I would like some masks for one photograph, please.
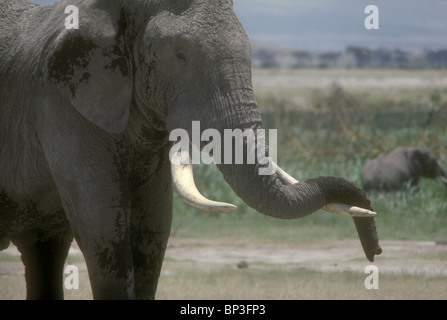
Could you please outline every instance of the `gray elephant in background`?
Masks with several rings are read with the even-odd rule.
[[[194,187],[188,164],[171,164],[170,151],[173,144],[168,137],[174,129],[185,129],[191,137],[192,121],[199,121],[202,130],[213,128],[221,133],[226,129],[262,129],[262,122],[252,88],[249,40],[232,9],[232,0],[67,0],[43,7],[20,1],[0,0],[0,249],[6,248],[11,240],[19,249],[24,264],[28,299],[63,299],[63,267],[71,241],[75,238],[86,260],[94,299],[154,299],[171,226],[173,186],[188,204],[210,212],[228,211],[235,207],[203,198]],[[217,165],[225,179],[241,198],[259,212],[276,218],[289,219],[304,217],[324,207],[339,203],[353,207],[342,211],[352,216],[366,257],[371,261],[381,253],[370,202],[363,191],[352,183],[337,177],[319,177],[297,182],[279,168],[271,175],[258,175],[265,162]],[[73,4],[79,8],[79,29],[66,29],[64,8]],[[359,216],[363,209],[367,216]]]
[[[417,187],[421,177],[427,178],[438,179],[447,186],[447,175],[444,169],[441,167],[433,153],[426,147],[398,147],[389,153],[380,155],[376,158],[366,164],[362,170],[361,175],[361,180],[362,186],[365,191],[375,190],[384,191],[393,191],[402,190],[408,187]]]

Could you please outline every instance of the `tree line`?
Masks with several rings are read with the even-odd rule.
[[[280,49],[254,45],[252,49],[252,62],[254,67],[271,68],[279,67],[296,68],[437,68],[447,68],[447,49],[429,50],[418,52],[407,51],[399,49],[375,49],[353,46],[349,46],[344,51],[319,52],[300,50]]]

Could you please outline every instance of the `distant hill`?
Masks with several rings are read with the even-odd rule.
[[[267,68],[271,67],[292,68],[447,68],[447,49],[437,50],[430,50],[422,52],[411,52],[398,49],[371,49],[353,46],[347,47],[344,51],[320,52],[271,47],[265,45],[254,43],[252,46],[252,63],[254,67],[260,67]]]

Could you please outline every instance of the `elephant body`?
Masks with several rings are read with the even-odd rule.
[[[154,299],[171,225],[172,211],[172,183],[169,132],[179,127],[190,132],[192,121],[200,121],[203,129],[214,128],[222,132],[225,128],[256,129],[262,126],[251,83],[250,48],[248,39],[233,11],[231,0],[65,0],[43,7],[20,1],[0,0],[0,249],[5,249],[11,240],[18,247],[24,264],[28,299],[63,299],[62,276],[64,262],[73,236],[80,246],[86,261],[94,299]],[[224,164],[218,166],[226,180],[243,200],[262,213],[281,218],[297,218],[308,215],[330,202],[340,202],[372,209],[363,191],[342,178],[320,177],[294,184],[286,184],[275,174],[268,176],[257,176],[260,163],[238,165]],[[368,260],[381,252],[373,218],[353,218]],[[79,7],[79,29],[65,29],[65,10],[69,4]]]
[[[367,191],[371,190],[392,191],[402,190],[408,187],[417,187],[421,177],[432,178],[438,178],[447,185],[447,174],[440,166],[432,152],[427,147],[398,147],[389,153],[380,155],[376,158],[366,164],[362,170],[361,175],[361,180],[363,188]]]

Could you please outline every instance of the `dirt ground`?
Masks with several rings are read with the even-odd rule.
[[[244,264],[268,267],[274,265],[286,265],[324,272],[331,272],[350,271],[363,273],[366,266],[372,264],[366,260],[358,240],[342,240],[334,242],[284,243],[252,243],[243,239],[228,238],[208,239],[174,239],[170,243],[166,256],[171,259],[191,261],[211,267],[236,266],[240,263]],[[378,267],[381,273],[392,273],[429,276],[447,276],[447,245],[433,242],[415,241],[382,241],[381,245],[384,253],[376,258],[374,265]]]
[[[324,272],[335,272],[346,271],[363,272],[366,265],[373,264],[378,267],[381,273],[392,273],[429,276],[447,276],[447,243],[439,243],[428,241],[380,241],[384,253],[376,258],[375,262],[371,263],[365,259],[358,240],[341,240],[333,242],[265,243],[253,242],[240,238],[171,238],[166,254],[166,258],[180,262],[194,262],[198,267],[203,266],[207,268],[237,267],[239,263],[267,268],[274,265],[293,265],[312,270]],[[12,274],[23,274],[24,270],[21,262],[11,261],[16,256],[18,261],[20,254],[12,244],[8,249],[0,252],[0,275]],[[83,255],[74,242],[69,252],[69,258],[80,261]]]
[[[365,259],[358,240],[348,240],[316,242],[280,243],[264,243],[241,238],[171,238],[166,254],[167,263],[163,266],[162,277],[179,271],[179,266],[184,270],[226,270],[242,268],[263,269],[273,270],[278,269],[284,270],[298,268],[326,273],[337,272],[346,272],[365,273],[365,267],[372,264]],[[424,277],[447,277],[447,244],[424,241],[381,241],[384,253],[373,262],[381,274],[410,275]],[[15,247],[11,246],[6,250],[0,252],[0,299],[10,299],[11,295],[3,290],[21,290],[19,297],[24,294],[23,266],[20,261],[18,252]],[[68,262],[78,266],[82,277],[87,278],[86,267],[79,248],[74,244],[70,251]],[[17,283],[12,286],[7,281]]]
[[[201,238],[195,239],[171,238],[166,254],[166,259],[188,262],[194,262],[198,266],[202,265],[208,268],[237,267],[239,263],[251,264],[267,268],[272,265],[293,265],[312,270],[324,272],[356,271],[363,272],[366,265],[373,264],[377,266],[381,272],[413,275],[436,276],[447,276],[447,243],[439,243],[428,241],[384,241],[380,243],[384,253],[376,258],[375,262],[371,263],[364,258],[362,250],[357,240],[342,240],[334,242],[266,243],[254,243],[244,239],[236,238]],[[0,276],[11,273],[18,274],[23,274],[24,270],[21,262],[9,262],[5,257],[20,257],[19,253],[13,245],[0,253]],[[70,250],[69,258],[77,260],[83,256],[74,242]]]

